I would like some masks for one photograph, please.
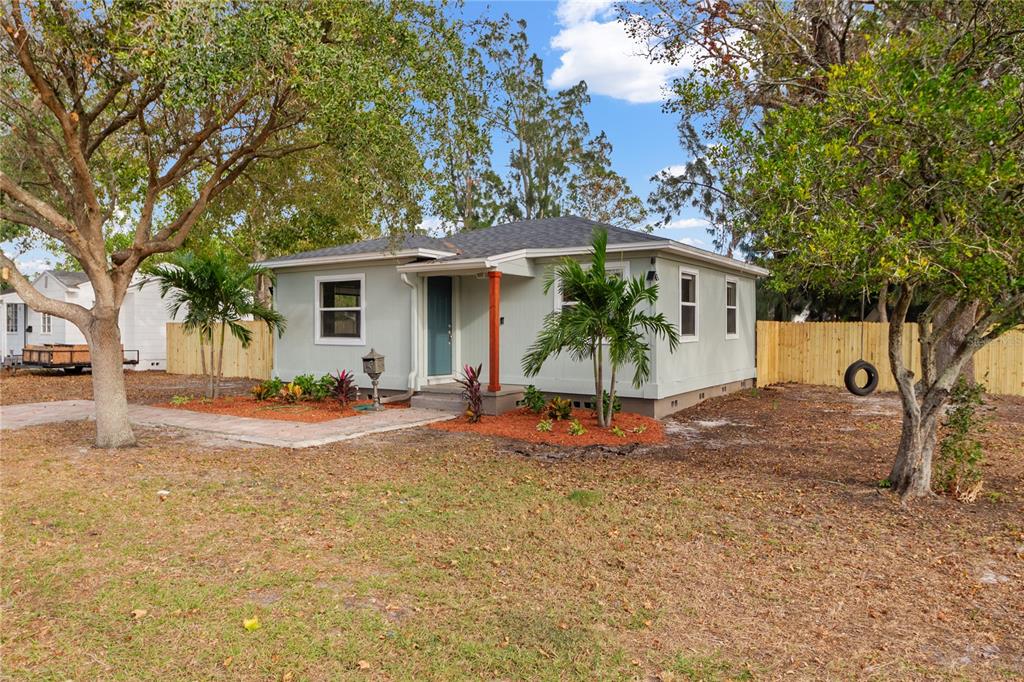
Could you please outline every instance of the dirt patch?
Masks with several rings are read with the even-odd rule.
[[[353,407],[373,404],[371,400],[358,401],[345,408],[335,401],[301,401],[294,403],[286,403],[278,401],[258,401],[250,397],[242,396],[229,396],[210,400],[192,400],[183,404],[167,403],[160,403],[155,406],[213,414],[228,415],[241,417],[310,423],[318,423],[343,418],[358,416],[363,413]],[[401,409],[410,407],[408,402],[398,402],[383,405],[388,409]]]
[[[14,375],[0,374],[0,405],[4,405],[76,399],[92,400],[92,374],[67,375],[59,371],[45,370],[41,371],[21,369]],[[192,375],[175,375],[160,371],[125,371],[125,380],[129,403],[150,404],[167,401],[176,396],[200,397],[204,395],[208,379],[202,376]],[[248,395],[251,388],[259,381],[243,378],[225,378],[220,386],[223,395]]]
[[[633,413],[618,413],[613,420],[613,428],[618,427],[624,433],[620,435],[598,425],[596,416],[592,410],[578,409],[572,411],[571,419],[554,421],[551,431],[539,431],[537,427],[542,418],[525,407],[497,416],[486,416],[476,423],[470,423],[463,418],[431,424],[430,428],[451,432],[472,433],[545,445],[575,447],[600,446],[622,446],[661,443],[664,439],[664,432],[661,421]],[[572,435],[569,428],[574,418],[585,428],[582,434]]]

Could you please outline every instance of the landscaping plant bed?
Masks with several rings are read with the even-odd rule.
[[[524,407],[499,416],[484,416],[479,422],[471,423],[463,419],[459,419],[429,424],[430,428],[452,432],[465,432],[559,446],[573,446],[651,444],[661,443],[665,438],[663,426],[658,420],[637,414],[623,412],[615,415],[612,426],[620,429],[624,434],[618,435],[610,429],[598,426],[594,411],[587,409],[572,409],[571,419],[552,421],[552,431],[539,431],[536,426],[544,417]],[[584,428],[584,433],[573,436],[569,430],[573,420],[577,420]]]
[[[161,403],[156,406],[188,410],[199,412],[262,419],[270,419],[311,423],[318,423],[341,418],[357,416],[363,413],[353,407],[373,404],[371,400],[363,400],[355,402],[344,408],[338,403],[333,401],[301,401],[290,403],[279,401],[258,401],[251,397],[241,396],[225,396],[213,400],[195,399],[180,404],[170,403]],[[384,404],[386,409],[400,409],[410,406],[407,402]]]

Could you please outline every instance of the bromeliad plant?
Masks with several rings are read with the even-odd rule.
[[[658,286],[639,277],[628,280],[609,274],[605,268],[608,236],[606,230],[594,230],[590,268],[586,268],[577,261],[567,258],[546,277],[544,292],[558,285],[564,299],[576,302],[548,315],[538,336],[523,359],[522,366],[526,376],[537,376],[546,360],[566,352],[576,361],[590,361],[593,365],[598,425],[611,426],[616,398],[616,375],[619,368],[627,364],[634,366],[633,385],[638,388],[650,378],[649,338],[666,338],[673,352],[680,341],[676,328],[662,313],[654,314],[647,311],[657,302]],[[606,356],[610,367],[610,379],[606,395],[604,376]]]
[[[331,396],[340,403],[343,408],[346,407],[357,399],[358,389],[354,379],[354,374],[342,369],[336,376],[333,376],[334,384],[331,389]]]
[[[466,363],[463,369],[463,375],[456,380],[463,388],[462,397],[466,400],[467,406],[466,412],[467,422],[476,423],[482,419],[482,388],[480,380],[480,376],[482,369],[482,364],[474,367]]]

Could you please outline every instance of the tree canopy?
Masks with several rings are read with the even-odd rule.
[[[920,21],[913,32],[880,35],[862,56],[846,65],[833,67],[822,85],[827,94],[818,102],[784,107],[765,116],[763,132],[737,131],[737,147],[749,162],[730,171],[724,184],[731,195],[744,197],[737,227],[768,260],[776,289],[805,285],[852,293],[890,285],[895,289],[894,311],[890,323],[889,357],[904,405],[904,436],[891,480],[904,495],[927,494],[937,421],[957,377],[978,348],[1024,320],[1024,30],[1024,5],[995,3]],[[918,383],[903,356],[904,321],[915,297],[928,305],[919,317],[922,373]]]
[[[453,85],[440,54],[461,45],[439,6],[414,0],[392,0],[380,3],[309,3],[298,0],[196,3],[158,2],[91,5],[9,0],[0,14],[3,35],[0,105],[2,148],[0,175],[0,214],[5,238],[29,232],[55,240],[78,261],[93,285],[97,300],[91,308],[48,298],[35,290],[6,253],[0,253],[5,276],[33,309],[68,319],[82,330],[92,349],[96,393],[112,396],[98,406],[97,427],[100,445],[124,445],[134,441],[127,420],[119,357],[118,309],[135,272],[148,257],[180,248],[209,207],[253,165],[326,145],[363,149],[364,159],[392,159],[387,155],[417,149],[415,116]],[[130,236],[130,243],[108,250],[109,226],[116,215]]]

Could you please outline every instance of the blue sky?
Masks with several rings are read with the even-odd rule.
[[[497,17],[506,12],[514,19],[525,18],[532,49],[542,57],[549,87],[558,90],[586,80],[592,100],[585,113],[593,135],[604,129],[613,145],[613,167],[626,177],[637,195],[645,200],[653,186],[650,178],[663,169],[685,163],[686,159],[677,141],[676,118],[661,111],[664,87],[670,78],[679,72],[662,65],[652,65],[644,58],[616,20],[613,0],[529,0],[498,2],[477,2],[469,0],[463,10],[468,19],[484,15]],[[677,217],[669,227],[656,233],[703,248],[712,248],[702,220],[695,210]],[[34,249],[16,258],[24,273],[37,272],[49,266],[50,257],[45,251]],[[503,163],[505,158],[495,158],[496,163]]]

